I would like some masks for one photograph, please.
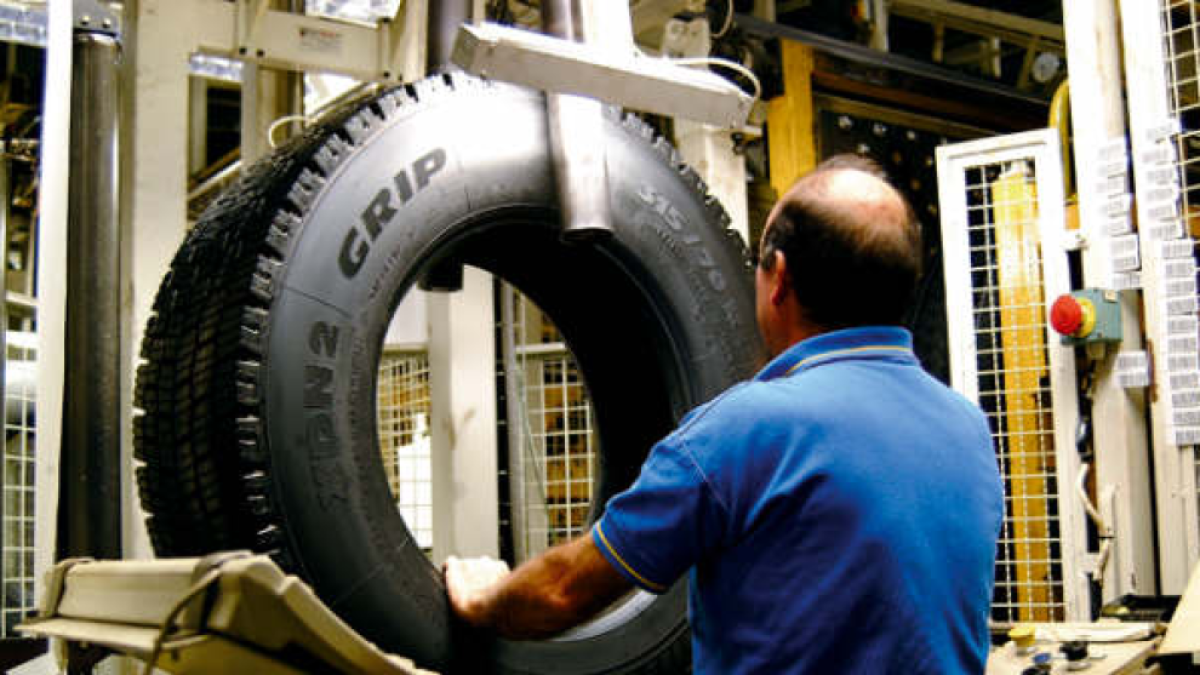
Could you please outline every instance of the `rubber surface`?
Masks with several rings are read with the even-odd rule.
[[[632,482],[649,448],[689,409],[751,373],[763,354],[755,332],[752,280],[744,247],[694,172],[682,165],[675,151],[636,118],[609,114],[605,128],[614,237],[596,245],[572,247],[561,244],[542,98],[527,91],[459,76],[439,76],[350,104],[254,168],[206,212],[177,255],[156,299],[137,382],[136,456],[144,462],[137,475],[153,543],[159,555],[193,555],[220,549],[249,548],[270,553],[287,569],[301,575],[344,620],[382,647],[443,671],[526,673],[686,672],[690,653],[683,583],[651,602],[640,596],[592,628],[550,642],[475,642],[451,622],[440,574],[416,546],[393,503],[380,462],[375,415],[376,374],[383,337],[397,302],[424,276],[470,263],[514,283],[542,307],[560,328],[580,365],[594,406],[601,447],[597,505]]]

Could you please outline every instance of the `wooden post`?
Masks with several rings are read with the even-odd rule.
[[[815,120],[812,92],[813,52],[811,48],[796,42],[781,40],[781,46],[785,93],[769,102],[767,127],[769,158],[770,183],[779,195],[783,195],[795,181],[816,166]]]

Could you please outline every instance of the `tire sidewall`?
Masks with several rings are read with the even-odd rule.
[[[516,207],[553,212],[555,194],[541,97],[510,87],[474,84],[471,91],[439,96],[405,110],[382,103],[360,114],[355,150],[322,180],[309,179],[307,192],[291,198],[303,215],[285,253],[282,273],[275,279],[264,353],[264,413],[274,496],[281,506],[288,545],[321,597],[345,619],[383,647],[435,668],[450,667],[453,651],[452,626],[440,576],[410,536],[394,504],[379,461],[375,405],[376,374],[383,337],[400,294],[413,285],[418,266],[442,245],[487,223],[489,215]],[[649,304],[668,317],[678,363],[688,380],[678,413],[713,396],[748,373],[758,352],[753,336],[753,309],[744,262],[714,222],[713,210],[662,153],[610,120],[606,147],[615,235],[608,244],[614,260],[645,286]],[[512,672],[598,672],[635,665],[668,640],[682,639],[687,592],[682,583],[621,627],[586,640],[496,644],[494,655],[500,669]]]

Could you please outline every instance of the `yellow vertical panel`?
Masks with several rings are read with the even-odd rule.
[[[779,195],[784,194],[796,180],[816,166],[815,126],[812,93],[813,52],[811,48],[796,42],[781,40],[783,79],[783,93],[768,103],[767,133],[768,139],[770,184]]]
[[[1036,189],[1025,162],[1011,165],[992,186],[1000,309],[1001,342],[1004,364],[1004,410],[1009,458],[1009,488],[1013,506],[1012,535],[1015,541],[1015,559],[1020,620],[1029,621],[1052,621],[1050,605],[1055,599],[1052,595],[1046,476],[1053,468],[1045,463],[1052,456],[1042,389],[1048,373],[1043,322],[1043,290],[1037,230]]]

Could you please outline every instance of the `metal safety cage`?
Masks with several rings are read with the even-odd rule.
[[[1137,46],[1124,50],[1131,153],[1136,195],[1138,232],[1142,253],[1141,279],[1147,343],[1151,346],[1152,382],[1157,395],[1151,398],[1151,412],[1161,593],[1182,594],[1190,572],[1200,558],[1200,533],[1197,446],[1200,442],[1200,332],[1198,328],[1196,237],[1200,232],[1200,7],[1188,0],[1122,0],[1120,9],[1124,44]]]
[[[599,446],[591,402],[579,367],[555,325],[530,301],[508,284],[502,286],[503,359],[508,396],[509,472],[511,482],[513,542],[516,561],[524,561],[553,546],[587,532],[597,476]]]
[[[1078,411],[1074,354],[1047,330],[1047,299],[1069,290],[1059,137],[1050,129],[938,147],[937,158],[952,387],[980,405],[988,419],[1005,487],[1006,512],[998,546],[992,616],[996,621],[1058,621],[1088,618],[1086,526],[1082,503],[1075,490],[1081,468],[1073,437]]]
[[[381,458],[390,489],[398,508],[418,545],[425,550],[432,550],[434,537],[433,520],[431,441],[431,407],[429,361],[426,350],[385,349],[379,367],[376,404]]]

